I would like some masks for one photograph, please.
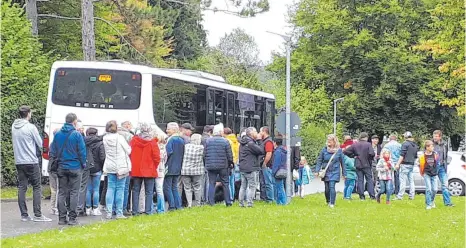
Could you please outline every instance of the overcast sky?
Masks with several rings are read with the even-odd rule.
[[[270,5],[270,9],[267,13],[260,14],[255,17],[247,18],[242,18],[232,15],[219,12],[215,13],[211,11],[204,11],[204,26],[207,31],[207,36],[210,47],[217,45],[221,37],[238,27],[244,29],[246,33],[254,37],[260,49],[260,57],[263,62],[267,62],[271,60],[271,52],[276,50],[280,52],[284,50],[283,39],[265,32],[268,31],[285,34],[290,31],[287,21],[288,6],[292,4],[294,0],[269,0]],[[214,0],[212,7],[216,6],[220,9],[226,9],[225,1],[226,3],[230,0]],[[234,10],[231,6],[229,10]]]

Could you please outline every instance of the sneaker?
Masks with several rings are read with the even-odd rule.
[[[39,216],[41,217],[34,217],[33,220],[35,222],[50,222],[53,220],[49,218],[48,218],[43,215]]]
[[[123,215],[118,215],[117,214],[116,219],[127,219],[127,217]]]
[[[53,215],[59,215],[58,209],[54,208],[53,207],[50,211],[50,214]]]
[[[84,212],[78,212],[78,216],[77,214],[78,217],[83,217],[87,216],[86,212],[88,211]]]
[[[108,214],[107,212],[106,219],[112,219],[112,214]]]
[[[432,203],[431,207],[434,208],[436,208],[436,204],[434,203]]]
[[[69,222],[65,219],[63,220],[59,220],[58,225],[67,225],[68,223]]]
[[[29,216],[22,216],[21,219],[22,222],[26,222],[34,220],[33,219],[33,218]]]
[[[91,215],[96,216],[101,216],[102,215],[101,211],[97,208],[96,208],[92,210]]]
[[[448,207],[454,207],[456,205],[452,204],[448,204],[444,206]]]
[[[78,225],[79,224],[76,219],[71,219],[68,221],[68,225],[73,226]]]
[[[86,208],[86,215],[89,216],[92,214],[92,208]]]
[[[427,206],[426,209],[427,210],[431,210],[433,208],[431,206]]]
[[[128,210],[124,210],[123,215],[126,216],[132,216],[132,213],[129,211]]]
[[[99,205],[98,209],[101,211],[105,211],[106,209],[107,208],[103,205]]]
[[[332,204],[330,204],[329,207],[333,209],[335,206]]]

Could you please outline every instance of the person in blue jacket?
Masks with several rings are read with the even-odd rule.
[[[79,191],[83,169],[86,167],[86,158],[87,158],[85,142],[83,137],[76,129],[78,119],[75,113],[71,113],[66,116],[66,122],[62,128],[55,136],[50,148],[50,156],[58,160],[58,169],[57,174],[59,183],[58,198],[59,225],[77,225],[77,207],[79,195]]]
[[[164,194],[167,197],[169,206],[169,210],[177,210],[182,208],[181,203],[181,198],[178,190],[178,186],[180,178],[184,154],[184,149],[185,143],[184,139],[180,135],[179,126],[176,122],[172,122],[167,124],[167,129],[166,131],[169,137],[167,143],[166,147],[167,157],[167,161],[165,165],[166,169],[165,170],[166,174],[164,180],[163,188]]]
[[[339,144],[338,139],[335,135],[332,134],[327,136],[327,147],[323,148],[319,155],[317,159],[316,172],[316,177],[318,172],[323,168],[326,168],[328,165],[325,176],[322,180],[325,184],[325,193],[326,201],[330,208],[334,208],[336,199],[336,195],[335,184],[339,182],[341,175],[340,170],[340,166],[343,173],[343,177],[347,178],[346,177],[346,170],[343,161],[344,156]]]
[[[276,137],[274,142],[276,148],[273,154],[272,163],[272,174],[274,178],[279,169],[287,169],[286,162],[286,156],[287,152],[285,147],[283,145],[283,141],[282,137]],[[275,178],[275,185],[274,189],[276,202],[279,205],[286,205],[287,201],[285,190],[285,184],[286,178]]]

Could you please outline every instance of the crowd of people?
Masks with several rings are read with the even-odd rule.
[[[239,207],[253,207],[257,187],[260,192],[260,198],[266,202],[284,205],[288,203],[285,191],[285,183],[288,172],[286,164],[287,150],[283,144],[283,138],[278,135],[272,140],[269,127],[262,127],[258,133],[255,127],[248,127],[237,136],[222,124],[204,126],[203,134],[196,134],[191,124],[187,123],[180,126],[174,122],[168,123],[165,132],[154,130],[146,123],[140,123],[135,132],[130,121],[123,122],[119,127],[115,120],[106,123],[105,134],[100,135],[95,127],[85,128],[74,113],[66,115],[64,127],[53,131],[54,138],[49,150],[49,173],[51,193],[51,214],[58,215],[60,225],[76,225],[78,216],[99,216],[105,212],[107,219],[121,219],[142,214],[161,213],[208,204],[213,205],[222,200],[228,208],[238,197]],[[303,156],[292,172],[296,191],[303,198],[303,187],[315,177],[321,178],[325,185],[325,198],[329,208],[334,208],[336,203],[335,185],[343,177],[345,181],[344,198],[350,200],[355,186],[361,200],[365,199],[366,186],[370,197],[380,203],[382,194],[386,194],[386,203],[390,205],[390,198],[393,192],[398,200],[403,198],[407,179],[410,187],[409,199],[414,199],[413,167],[417,157],[418,147],[409,131],[404,134],[406,141],[402,144],[398,143],[396,135],[390,135],[390,141],[382,148],[377,136],[372,136],[369,143],[369,134],[362,132],[356,142],[346,135],[342,146],[334,134],[328,136],[326,145],[319,154],[315,168],[311,170]],[[42,140],[36,127],[29,122],[32,112],[28,106],[20,106],[19,111],[20,118],[15,121],[12,127],[13,145],[18,178],[18,201],[22,221],[52,221],[41,213],[41,199],[40,170],[36,147],[42,147]],[[452,206],[447,184],[447,147],[442,141],[442,131],[435,131],[433,141],[425,141],[425,151],[420,160],[421,175],[426,179],[426,209],[435,208],[434,198],[437,190],[436,179],[440,178],[445,206]],[[28,181],[32,183],[34,218],[29,217],[25,197]],[[374,189],[376,179],[380,182],[380,189],[376,196]]]

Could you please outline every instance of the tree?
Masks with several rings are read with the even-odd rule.
[[[2,70],[1,77],[1,120],[3,127],[1,133],[2,140],[1,153],[2,169],[1,167],[2,183],[11,185],[16,182],[16,173],[11,140],[11,125],[18,115],[18,107],[22,105],[28,105],[35,109],[32,122],[38,126],[41,131],[44,120],[50,68],[54,59],[52,54],[42,52],[41,48],[42,46],[37,37],[31,35],[31,23],[26,19],[24,11],[19,5],[15,4],[11,5],[10,1],[3,1],[1,5],[2,38],[1,47],[1,66]]]
[[[269,10],[270,6],[268,0],[229,0],[230,4],[227,2],[222,2],[227,6],[223,6],[227,8],[212,7],[212,0],[201,0],[201,5],[204,10],[210,10],[216,12],[221,12],[238,16],[243,17],[253,17],[258,14],[263,13]]]
[[[26,6],[26,13],[27,17],[31,23],[31,28],[33,36],[34,35],[38,35],[38,26],[37,7],[37,1],[35,0],[27,0]]]
[[[260,66],[259,51],[258,46],[253,37],[249,35],[242,29],[236,28],[230,33],[221,38],[217,47],[217,48],[224,56],[232,58],[237,63],[245,66],[254,67]]]
[[[82,0],[81,5],[81,19],[82,39],[82,43],[84,58],[85,61],[94,61],[96,58],[95,37],[94,30],[94,11],[93,0]]]
[[[431,23],[430,23],[428,31],[421,39],[420,44],[414,47],[418,50],[426,52],[434,67],[432,68],[435,72],[433,77],[425,87],[426,90],[436,98],[443,106],[456,107],[459,114],[464,116],[466,112],[464,97],[466,93],[464,85],[465,73],[465,34],[464,30],[465,26],[465,6],[463,2],[455,0],[442,0],[440,1],[433,1],[437,3],[429,10]]]

